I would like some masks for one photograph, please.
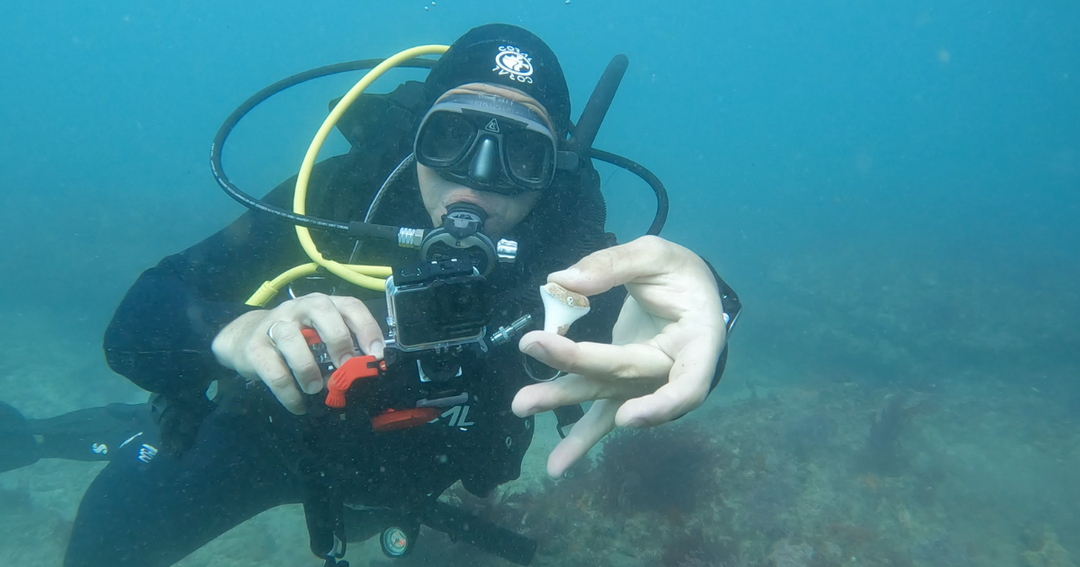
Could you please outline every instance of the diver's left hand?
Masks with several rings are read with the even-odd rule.
[[[521,351],[552,367],[570,373],[555,380],[521,388],[513,402],[513,412],[522,417],[592,400],[593,406],[549,456],[547,469],[550,476],[557,478],[617,426],[641,427],[664,424],[698,407],[707,397],[718,360],[727,339],[720,294],[714,276],[705,262],[690,250],[658,237],[643,237],[632,242],[593,253],[566,270],[550,274],[548,280],[589,297],[624,284],[629,294],[613,330],[612,345],[584,342],[577,343],[553,333],[534,331],[525,335],[518,344]]]

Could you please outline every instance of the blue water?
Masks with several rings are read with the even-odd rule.
[[[957,459],[942,475],[967,489],[950,501],[906,505],[916,524],[954,526],[968,547],[981,537],[1015,546],[971,559],[981,565],[1049,565],[1047,546],[1026,543],[1025,532],[1051,533],[1074,558],[1080,555],[1080,495],[1066,472],[1080,468],[1078,327],[1080,223],[1080,5],[1065,0],[947,4],[919,0],[890,5],[840,0],[822,2],[480,1],[264,3],[197,2],[8,3],[0,20],[0,176],[3,180],[1,314],[5,315],[7,353],[0,397],[38,417],[141,395],[100,362],[100,336],[121,296],[143,269],[219,229],[243,211],[213,183],[208,166],[209,143],[221,121],[245,98],[275,80],[309,68],[346,60],[386,56],[417,44],[448,43],[472,26],[495,20],[523,25],[544,38],[559,55],[570,82],[576,116],[611,56],[625,52],[632,63],[595,146],[639,160],[662,178],[672,197],[665,236],[708,257],[741,295],[747,308],[733,341],[726,382],[709,404],[739,404],[752,384],[801,412],[801,394],[844,399],[843,383],[863,389],[835,418],[841,428],[859,427],[846,446],[856,446],[896,391],[938,400],[914,421],[908,444],[934,448],[921,459]],[[290,91],[252,113],[232,138],[224,159],[234,182],[258,195],[294,173],[331,100],[358,77],[328,79]],[[70,520],[90,467],[47,469],[65,490],[46,498],[26,470],[0,474],[4,489],[37,494],[22,518]],[[653,208],[648,188],[628,175],[604,169],[612,228],[626,241],[646,229]],[[949,554],[917,528],[906,528],[907,560],[930,566],[927,549]],[[761,536],[785,544],[793,557],[803,542],[822,560],[829,553],[792,519],[794,537]],[[858,489],[885,491],[888,480],[849,473]],[[2,541],[11,558],[39,542]],[[971,508],[989,491],[1007,503]],[[848,510],[820,525],[847,525]],[[993,421],[993,433],[963,427]],[[1040,456],[1018,456],[1019,448],[1035,446]],[[889,523],[868,527],[881,538]],[[1013,523],[994,520],[1020,510]],[[345,146],[334,139],[325,155]]]

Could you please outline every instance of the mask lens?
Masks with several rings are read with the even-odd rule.
[[[476,127],[459,114],[447,112],[436,112],[429,116],[424,126],[424,130],[421,134],[419,150],[427,160],[438,162],[449,162],[457,159],[468,150],[476,133]]]
[[[507,162],[512,176],[522,181],[530,183],[539,183],[546,180],[550,173],[550,167],[553,163],[554,159],[551,139],[539,133],[529,130],[520,130],[504,136],[503,142]]]

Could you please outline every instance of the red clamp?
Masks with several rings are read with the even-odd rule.
[[[379,432],[389,431],[410,428],[428,423],[440,417],[441,411],[437,408],[409,408],[400,410],[388,409],[371,420],[374,431]]]
[[[350,358],[333,372],[327,383],[327,394],[325,402],[328,407],[341,408],[345,407],[345,393],[357,379],[376,377],[382,371],[387,370],[385,361],[378,361],[374,355],[367,355]]]
[[[346,404],[345,393],[356,380],[376,377],[387,369],[385,360],[379,361],[372,354],[350,358],[333,371],[327,383],[326,406],[334,408],[344,408]],[[371,420],[374,431],[390,431],[411,428],[431,422],[439,418],[442,412],[437,408],[411,408],[398,410],[388,409]],[[308,327],[303,327],[302,332],[317,362],[327,370],[334,367],[325,345],[316,331]]]

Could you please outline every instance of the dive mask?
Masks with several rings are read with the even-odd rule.
[[[552,184],[559,161],[558,139],[541,115],[524,105],[496,95],[476,94],[454,94],[434,104],[422,121],[415,140],[414,155],[419,163],[435,170],[445,179],[474,189],[512,195],[522,192],[547,190]]]

